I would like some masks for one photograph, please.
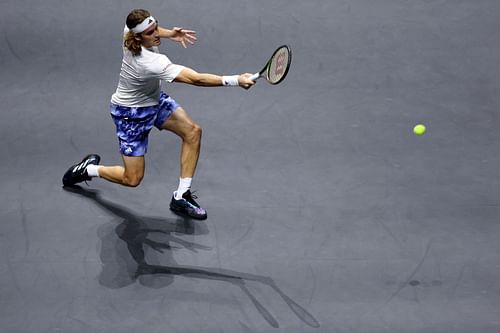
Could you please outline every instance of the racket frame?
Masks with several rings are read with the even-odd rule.
[[[274,85],[281,83],[284,80],[288,73],[290,67],[292,54],[291,50],[289,46],[285,44],[278,47],[273,53],[266,64],[260,72],[254,74],[249,78],[255,81],[261,77],[265,77],[266,81]],[[270,77],[268,73],[271,67],[271,62],[274,57],[282,48],[286,48],[288,52],[287,66],[286,67],[284,72],[282,76],[279,80],[275,82],[271,82],[268,77]]]

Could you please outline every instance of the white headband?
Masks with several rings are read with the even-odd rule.
[[[152,16],[149,16],[139,24],[135,26],[135,27],[130,30],[135,33],[137,33],[135,34],[141,33],[150,27],[151,25],[156,23],[156,19]]]

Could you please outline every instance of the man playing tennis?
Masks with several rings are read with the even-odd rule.
[[[123,56],[121,71],[117,89],[111,98],[110,111],[115,126],[123,161],[123,166],[108,166],[100,165],[100,155],[91,154],[83,158],[81,162],[70,167],[63,177],[63,186],[70,186],[99,177],[121,185],[135,187],[139,185],[144,176],[145,164],[144,156],[147,151],[149,133],[153,126],[161,130],[168,130],[179,136],[182,140],[180,162],[180,173],[179,186],[173,194],[170,204],[170,209],[197,219],[206,219],[207,213],[194,199],[190,190],[199,157],[202,129],[176,101],[161,90],[161,80],[169,82],[179,82],[197,86],[239,86],[248,90],[255,82],[250,78],[251,74],[247,73],[239,75],[223,76],[205,73],[199,73],[192,69],[172,63],[167,56],[159,53],[158,48],[163,37],[181,43],[183,47],[196,41],[196,32],[180,28],[167,29],[159,26],[157,20],[145,9],[136,9],[131,11],[127,17],[124,33]]]

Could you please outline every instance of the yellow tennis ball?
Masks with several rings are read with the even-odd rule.
[[[417,124],[413,129],[414,134],[418,135],[419,136],[424,135],[426,131],[426,126],[422,124]]]

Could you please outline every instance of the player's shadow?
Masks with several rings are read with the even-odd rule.
[[[117,224],[108,224],[99,229],[99,236],[102,240],[101,257],[103,268],[99,278],[101,284],[110,288],[121,288],[138,281],[143,285],[154,288],[162,288],[172,283],[175,276],[183,276],[208,280],[222,281],[238,287],[251,301],[259,312],[268,323],[275,328],[279,327],[277,320],[255,297],[247,287],[247,283],[252,281],[269,287],[279,295],[298,318],[311,327],[320,327],[319,322],[308,312],[284,293],[271,278],[267,277],[224,269],[178,265],[172,254],[172,250],[176,248],[184,248],[194,252],[201,250],[209,250],[210,247],[186,241],[171,234],[199,235],[209,233],[204,222],[194,222],[187,218],[180,218],[173,219],[137,216],[128,209],[102,198],[98,191],[86,189],[78,186],[72,187],[63,187],[66,191],[80,195],[92,200],[100,207],[113,214],[118,218]]]

